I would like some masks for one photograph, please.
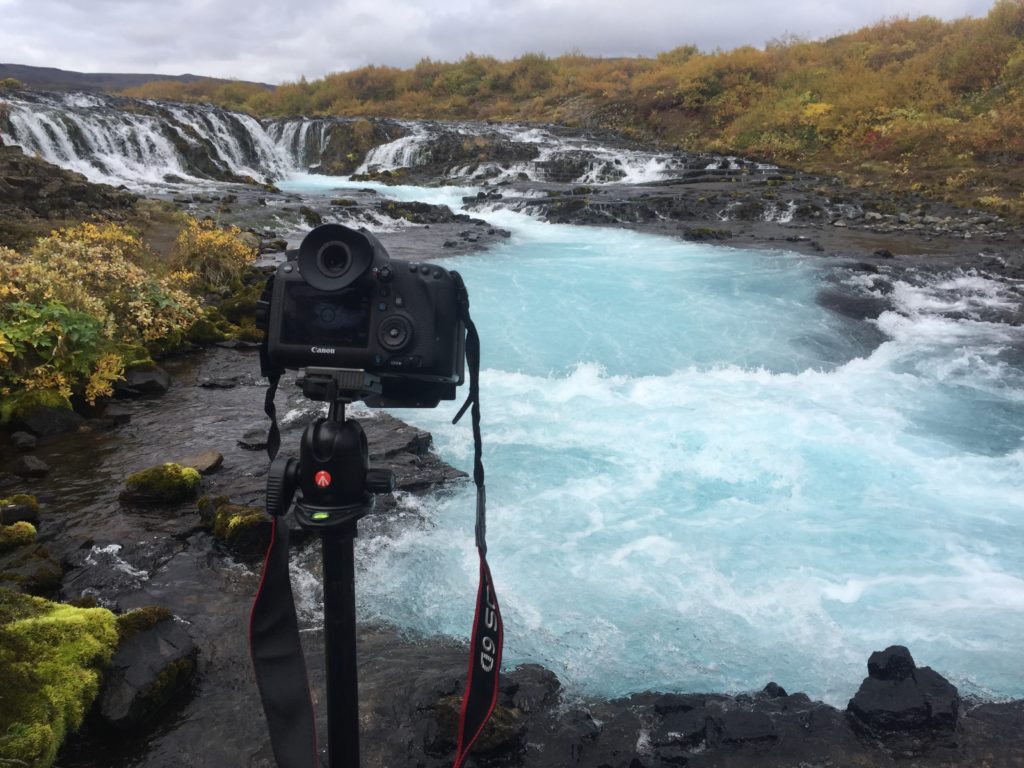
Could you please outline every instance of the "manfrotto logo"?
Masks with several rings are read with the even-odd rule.
[[[311,353],[322,354],[333,354],[336,352],[335,348],[314,347],[315,346],[311,348]]]

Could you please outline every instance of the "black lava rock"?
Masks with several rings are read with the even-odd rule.
[[[908,650],[901,646],[892,646],[884,651],[873,653],[868,663],[869,674],[848,706],[848,712],[861,725],[878,735],[892,734],[900,732],[949,731],[955,728],[959,712],[959,696],[956,688],[931,668],[916,668]]]
[[[101,718],[109,726],[122,729],[133,727],[147,720],[190,683],[195,673],[197,650],[184,625],[171,618],[158,622],[123,640],[114,655],[106,673],[98,707]]]
[[[43,406],[38,406],[26,415],[22,415],[13,420],[15,426],[37,436],[49,436],[77,430],[85,421],[82,416],[67,408],[59,408]]]
[[[35,456],[27,455],[18,458],[12,466],[12,472],[17,475],[24,478],[37,478],[46,476],[51,471],[50,466]]]
[[[167,392],[171,384],[170,374],[157,366],[140,366],[131,368],[125,371],[124,380],[113,385],[115,396],[124,398],[128,398],[149,395],[161,395]]]

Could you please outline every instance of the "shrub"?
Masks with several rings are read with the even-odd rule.
[[[208,221],[201,223],[190,217],[178,235],[172,257],[172,265],[177,271],[177,275],[188,282],[196,290],[229,290],[239,279],[244,270],[254,261],[258,250],[246,244],[240,239],[241,232],[236,226],[221,230]]]
[[[83,224],[53,232],[38,241],[26,255],[0,247],[0,396],[0,414],[8,413],[14,400],[31,392],[49,392],[65,403],[72,394],[81,394],[90,402],[111,392],[111,384],[121,377],[125,363],[138,357],[140,348],[154,348],[161,340],[182,336],[200,314],[199,303],[185,291],[181,275],[153,276],[139,265],[151,258],[141,239],[118,225]]]

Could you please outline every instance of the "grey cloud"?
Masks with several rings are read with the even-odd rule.
[[[985,15],[992,0],[864,0],[860,3],[771,0],[720,0],[714,3],[670,0],[449,0],[430,2],[423,0],[294,0],[290,3],[228,0],[91,0],[87,3],[52,0],[0,0],[4,19],[0,32],[0,61],[91,71],[194,73],[277,82],[303,75],[314,77],[371,63],[406,67],[425,57],[454,61],[469,52],[508,58],[532,51],[555,56],[573,50],[594,56],[650,55],[690,42],[706,50],[749,44],[760,46],[774,38],[794,34],[814,39],[851,30],[894,15],[932,15],[944,18]]]

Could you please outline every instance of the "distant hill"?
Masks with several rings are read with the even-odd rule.
[[[0,80],[11,77],[33,89],[61,91],[88,91],[117,92],[130,88],[157,81],[185,83],[207,82],[211,84],[224,84],[237,82],[273,90],[275,86],[262,83],[252,83],[245,81],[233,81],[187,74],[173,76],[156,74],[112,73],[82,73],[52,68],[0,63]]]

